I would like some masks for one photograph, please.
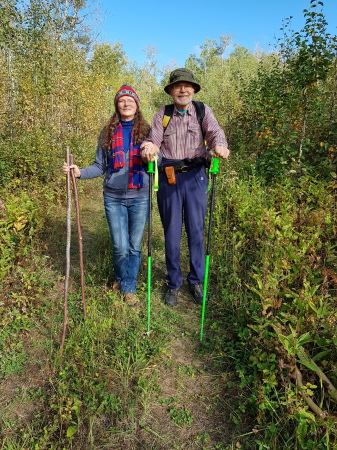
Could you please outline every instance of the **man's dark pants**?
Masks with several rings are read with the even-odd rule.
[[[207,204],[207,193],[208,183],[205,166],[200,166],[194,168],[187,172],[183,173],[176,173],[176,185],[169,185],[164,172],[160,173],[159,186],[157,197],[159,211],[164,230],[165,240],[165,251],[167,274],[168,288],[173,289],[180,287],[182,284],[182,272],[180,266],[180,244],[183,221],[187,235],[190,258],[190,271],[187,276],[187,281],[192,284],[202,282],[204,278],[205,265],[204,244],[204,227]]]

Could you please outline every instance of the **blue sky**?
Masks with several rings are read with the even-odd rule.
[[[203,44],[207,38],[218,40],[221,35],[232,35],[234,44],[245,47],[253,52],[258,47],[268,53],[276,43],[275,37],[281,37],[281,30],[283,19],[293,16],[292,27],[295,31],[299,31],[304,25],[303,9],[309,9],[311,0],[238,0],[234,1],[218,0],[186,0],[182,2],[177,1],[131,0],[116,3],[112,0],[100,0],[100,9],[104,16],[103,22],[100,26],[100,34],[97,39],[101,42],[122,43],[124,50],[131,61],[135,61],[141,65],[146,58],[144,50],[148,47],[156,46],[158,53],[156,59],[160,68],[165,65],[172,65],[173,60],[179,67],[184,65],[185,60],[193,53],[198,53],[198,47]],[[337,0],[324,0],[323,12],[329,25],[328,31],[337,36]]]

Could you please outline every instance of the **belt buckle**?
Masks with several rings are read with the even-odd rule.
[[[189,168],[189,166],[187,165],[183,166],[180,168],[180,170],[182,173],[188,172]]]

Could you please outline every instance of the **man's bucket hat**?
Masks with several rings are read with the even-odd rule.
[[[171,72],[169,80],[169,83],[164,89],[166,93],[170,94],[169,89],[173,84],[180,82],[187,82],[192,84],[196,93],[200,91],[201,88],[199,84],[195,82],[193,73],[189,69],[183,68],[179,68]]]

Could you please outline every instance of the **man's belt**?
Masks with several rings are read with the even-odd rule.
[[[175,173],[182,173],[187,172],[196,167],[206,165],[206,160],[203,158],[199,157],[197,158],[186,158],[180,161],[170,163],[159,167],[160,172],[161,171],[165,171],[165,167],[173,167]]]

